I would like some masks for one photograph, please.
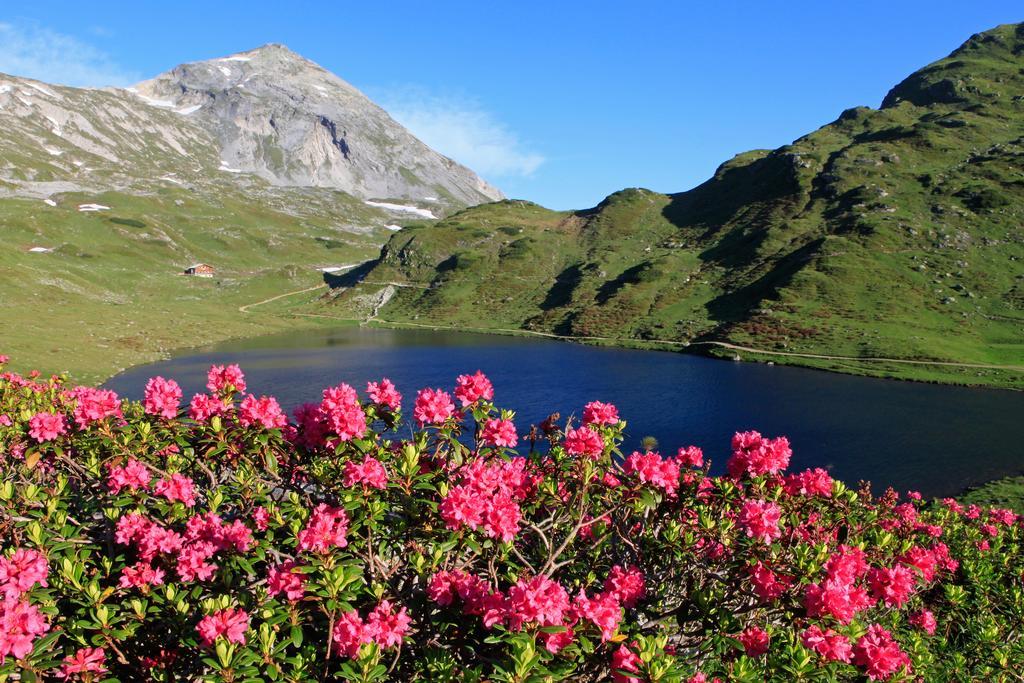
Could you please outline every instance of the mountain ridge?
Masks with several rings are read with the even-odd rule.
[[[832,122],[778,149],[748,151],[721,164],[709,180],[690,190],[668,195],[637,189],[616,192],[592,209],[557,213],[534,205],[505,202],[467,209],[428,229],[410,227],[391,238],[365,280],[419,285],[399,289],[379,311],[380,320],[541,331],[573,337],[612,337],[637,343],[723,341],[762,349],[867,358],[894,358],[1018,365],[1024,360],[1024,178],[1024,25],[1005,25],[972,37],[949,56],[919,70],[892,88],[879,109],[853,106]],[[775,362],[795,362],[866,374],[1021,387],[1020,375],[978,370],[912,369],[876,364],[809,362],[779,356]],[[334,305],[352,315],[364,314],[359,303],[373,299],[374,285],[364,284],[339,294]]]

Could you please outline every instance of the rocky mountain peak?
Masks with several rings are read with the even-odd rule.
[[[429,148],[351,84],[280,44],[273,43],[225,57],[184,64],[130,89],[147,104],[172,109],[197,121],[214,134],[221,146],[221,166],[224,171],[253,173],[276,185],[331,187],[365,199],[386,198],[464,206],[501,198],[501,193],[467,168]]]

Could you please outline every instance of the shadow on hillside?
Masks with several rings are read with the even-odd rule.
[[[345,288],[354,286],[364,279],[380,261],[374,260],[342,273],[334,273],[324,272],[323,277],[324,283],[328,285],[331,289]]]

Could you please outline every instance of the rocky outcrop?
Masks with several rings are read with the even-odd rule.
[[[270,45],[228,57],[183,65],[129,89],[71,88],[0,74],[0,195],[47,196],[56,192],[120,190],[150,192],[161,185],[174,184],[216,192],[225,186],[254,195],[296,194],[299,205],[306,200],[299,190],[310,187],[326,193],[338,190],[363,200],[393,200],[368,205],[368,211],[407,218],[409,213],[431,217],[503,197],[500,192],[469,169],[429,148],[350,84],[282,46]]]
[[[134,93],[148,101],[189,113],[218,139],[224,166],[256,174],[275,185],[334,187],[362,198],[391,198],[425,202],[451,202],[468,205],[501,198],[502,194],[465,167],[427,147],[353,86],[281,45],[273,44],[224,58],[186,64],[134,87]]]

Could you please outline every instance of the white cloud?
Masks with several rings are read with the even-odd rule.
[[[125,69],[113,61],[111,57],[99,49],[74,37],[35,25],[6,23],[0,22],[0,72],[58,84],[77,86],[90,86],[127,85],[139,80],[137,74]]]
[[[379,102],[391,116],[429,146],[485,176],[529,176],[546,160],[543,156],[525,147],[516,134],[473,101],[431,95],[407,89],[401,94],[384,94],[377,97]]]

